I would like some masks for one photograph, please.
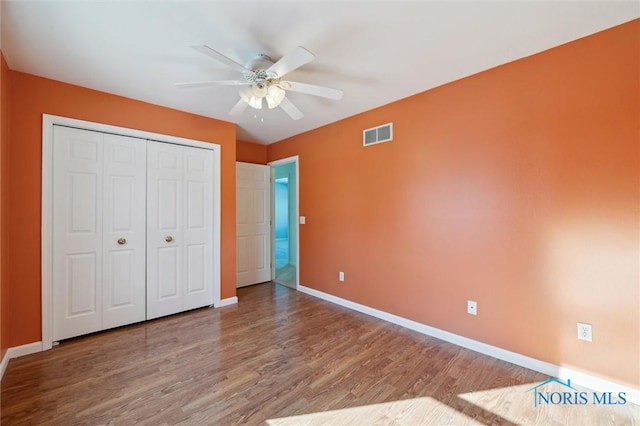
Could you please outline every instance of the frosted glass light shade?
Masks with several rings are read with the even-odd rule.
[[[276,107],[281,103],[285,96],[285,90],[281,89],[281,88],[274,85],[270,85],[267,91],[266,97],[268,108],[272,109]]]
[[[246,88],[239,91],[242,100],[244,101],[250,106],[255,109],[261,109],[262,107],[262,98],[257,97],[253,95],[252,91],[250,88]]]

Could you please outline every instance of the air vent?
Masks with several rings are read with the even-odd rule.
[[[393,123],[387,123],[387,124],[364,130],[363,133],[363,146],[367,146],[380,143],[391,141],[393,138]]]

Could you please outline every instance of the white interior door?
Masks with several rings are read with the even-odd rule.
[[[145,282],[146,274],[146,141],[128,137],[104,134],[104,145],[103,250],[103,328],[110,328],[145,320],[146,312]]]
[[[271,225],[270,184],[271,172],[269,166],[238,162],[236,162],[236,182],[237,218],[236,222],[237,236],[237,287],[241,287],[271,280]]]
[[[103,134],[56,126],[54,130],[53,175],[53,296],[53,341],[102,330],[102,232],[103,210]]]
[[[147,147],[147,293],[147,320],[182,311],[183,303],[183,294],[181,282],[183,271],[183,252],[180,246],[183,242],[183,184],[184,162],[182,146],[149,141]]]
[[[213,304],[212,276],[213,212],[213,153],[208,150],[149,141],[147,148],[147,307],[147,318],[150,319]]]
[[[185,264],[183,281],[184,285],[184,309],[191,309],[213,304],[213,293],[211,284],[213,251],[213,229],[212,225],[213,209],[213,190],[212,186],[213,170],[213,151],[190,147],[184,147],[185,174],[184,227],[184,254]]]
[[[53,297],[54,327],[54,341],[144,320],[145,318],[145,236],[146,206],[145,202],[146,182],[146,142],[142,140],[65,127],[55,126],[54,141],[53,253],[54,285]]]

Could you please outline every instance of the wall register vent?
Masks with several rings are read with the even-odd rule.
[[[393,123],[388,123],[373,128],[367,129],[363,131],[363,146],[367,146],[380,143],[392,141],[393,137]]]

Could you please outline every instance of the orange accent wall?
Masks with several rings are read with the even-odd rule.
[[[6,210],[9,204],[5,201],[7,180],[6,178],[6,156],[8,141],[8,122],[7,118],[8,108],[8,79],[9,71],[3,54],[0,50],[0,361],[3,359],[8,347],[5,342],[5,329],[7,322],[4,316],[7,313],[3,306],[7,303],[4,294],[6,268],[5,267],[6,263],[5,259],[7,247],[5,235],[6,223]]]
[[[268,146],[268,161],[299,154],[300,180],[300,214],[306,216],[306,224],[300,227],[300,269],[302,285],[528,356],[640,388],[639,167],[640,116],[639,95],[640,19],[573,42],[469,77]],[[362,148],[362,129],[393,121],[394,141]],[[576,322],[593,324],[593,343],[578,341]],[[478,301],[478,316],[466,314],[467,299]],[[345,271],[346,282],[338,282],[338,271]]]
[[[236,145],[236,161],[266,165],[267,163],[267,146],[247,141],[237,140]]]
[[[208,118],[22,73],[11,71],[9,100],[10,105],[7,197],[2,201],[7,203],[5,236],[9,249],[5,257],[6,281],[3,295],[4,318],[11,319],[2,336],[7,348],[41,340],[40,273],[41,167],[42,114],[44,113],[217,143],[221,145],[221,280],[222,298],[235,297],[235,173],[236,137],[234,124]]]

